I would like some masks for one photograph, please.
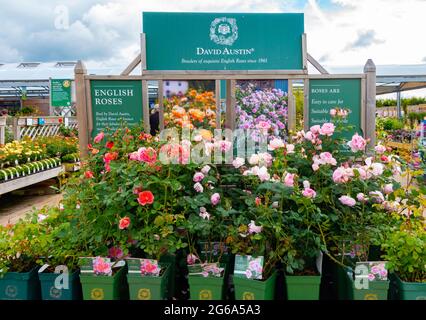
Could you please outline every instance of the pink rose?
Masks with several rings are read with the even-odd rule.
[[[386,184],[383,188],[383,190],[385,194],[389,194],[393,192],[393,184]]]
[[[305,133],[305,139],[311,141],[311,142],[315,140],[315,139],[312,132],[310,131],[309,131]]]
[[[270,129],[271,126],[268,122],[264,121],[260,121],[256,126],[256,128],[264,130],[266,130]]]
[[[262,226],[256,226],[255,222],[252,219],[250,223],[248,226],[248,230],[249,234],[251,234],[256,233],[256,234],[261,232],[262,230]]]
[[[94,141],[96,143],[98,143],[103,140],[104,136],[104,134],[105,133],[101,132],[99,134],[95,136]]]
[[[303,192],[302,193],[303,196],[308,198],[312,198],[316,197],[316,193],[313,189],[309,188],[305,188]]]
[[[331,109],[330,111],[330,115],[331,117],[335,117],[337,113],[337,110],[335,109]]]
[[[220,200],[221,200],[220,195],[219,193],[214,193],[211,197],[211,204],[215,206],[218,204],[219,204]]]
[[[330,152],[322,152],[319,157],[323,162],[325,164],[336,165],[337,163],[336,158],[335,160]]]
[[[349,181],[349,177],[348,177],[346,169],[342,167],[338,167],[333,173],[332,177],[334,182],[337,183],[345,183]]]
[[[313,172],[314,171],[320,170],[319,169],[319,164],[316,162],[315,161],[312,165]]]
[[[357,196],[357,200],[360,202],[366,202],[367,200],[367,199],[364,193],[358,193]]]
[[[286,150],[287,154],[291,154],[294,153],[295,146],[292,144],[287,144],[286,146]]]
[[[285,185],[289,187],[293,187],[294,185],[294,180],[295,174],[287,173],[284,179],[284,181]]]
[[[380,154],[384,154],[382,153],[386,152],[386,147],[382,145],[379,145],[375,146],[375,149],[376,153]]]
[[[200,209],[199,216],[203,218],[204,219],[208,220],[210,219],[210,215],[207,211],[205,207],[201,207]]]
[[[187,264],[189,265],[196,264],[194,263],[198,260],[197,256],[196,256],[193,254],[189,254],[187,257]]]
[[[341,196],[339,199],[340,202],[344,205],[352,207],[355,206],[356,202],[356,200],[349,196]]]
[[[233,160],[232,165],[233,163],[234,168],[238,169],[239,168],[243,165],[244,165],[245,161],[244,158],[241,158],[237,157],[237,158]]]
[[[204,174],[200,172],[196,172],[193,177],[193,181],[196,182],[201,182],[204,178]]]
[[[271,140],[268,146],[268,150],[272,150],[271,151],[284,147],[284,142],[279,138],[273,138],[275,139]]]
[[[321,128],[320,131],[320,133],[321,135],[332,136],[335,130],[335,127],[333,123],[324,123]]]
[[[361,136],[356,133],[348,143],[352,151],[352,152],[363,151],[365,150],[366,144],[367,144],[365,139]]]
[[[203,192],[204,189],[202,185],[198,182],[194,184],[194,190],[199,193]]]
[[[205,165],[201,170],[201,172],[205,175],[207,175],[211,168],[209,165]]]
[[[270,174],[268,172],[266,167],[264,166],[259,169],[258,170],[256,174],[259,178],[262,181],[266,181],[270,179]]]
[[[315,125],[311,127],[310,130],[313,134],[319,134],[321,129],[320,125]]]

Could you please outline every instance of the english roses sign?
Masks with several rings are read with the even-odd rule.
[[[143,31],[146,35],[146,54],[147,70],[299,70],[303,69],[302,46],[302,35],[304,31],[304,14],[258,14],[236,13],[183,13],[143,12]],[[165,43],[168,47],[174,50],[165,50]]]
[[[107,128],[115,129],[119,127],[121,122],[125,122],[129,125],[139,124],[142,119],[142,86],[140,81],[134,80],[91,80],[91,99],[93,127],[92,136],[96,135]]]

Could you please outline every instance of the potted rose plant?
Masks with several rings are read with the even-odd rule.
[[[38,235],[43,232],[39,225],[26,220],[21,220],[14,225],[0,226],[0,299],[5,300],[36,300],[40,299],[40,284],[37,275],[38,268],[37,261],[40,256],[36,244],[39,240]]]

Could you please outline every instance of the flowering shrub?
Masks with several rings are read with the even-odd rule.
[[[244,88],[237,86],[236,95],[237,103],[235,109],[237,116],[237,126],[241,129],[247,129],[258,130],[262,132],[266,132],[273,136],[285,136],[285,132],[287,119],[287,97],[284,92],[278,89],[272,89],[256,90],[252,84]]]
[[[194,129],[195,128],[216,128],[216,105],[214,93],[210,91],[202,92],[198,92],[192,88],[185,96],[174,96],[164,100],[164,109],[165,107],[164,115],[165,127],[174,127]]]

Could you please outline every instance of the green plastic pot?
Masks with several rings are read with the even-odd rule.
[[[68,288],[58,289],[55,286],[55,279],[61,275],[54,273],[47,273],[43,272],[38,274],[41,286],[42,300],[80,300],[82,295],[81,290],[81,286],[79,276],[79,272],[78,270],[68,276]],[[61,283],[65,283],[62,280]]]
[[[359,289],[355,288],[354,275],[352,269],[348,268],[346,274],[348,286],[350,290],[349,289],[347,300],[387,300],[388,298],[389,280],[385,281],[368,281],[368,289]]]
[[[392,273],[390,276],[391,282],[392,292],[393,290],[392,298],[400,300],[426,300],[426,283],[406,282],[401,280],[397,275]]]
[[[167,298],[171,298],[175,296],[176,292],[176,275],[177,265],[176,256],[177,255],[168,253],[169,254],[162,255],[160,258],[159,263],[162,264],[168,264],[169,266],[168,282],[167,287],[168,288],[167,292],[168,296]]]
[[[128,292],[129,294],[126,278],[127,267],[122,267],[112,276],[104,276],[92,274],[80,274],[80,279],[82,287],[83,295],[83,300],[124,300],[128,299]]]
[[[265,281],[250,279],[239,277],[233,277],[233,281],[235,289],[235,300],[273,300],[275,295],[275,290],[277,273],[275,270],[274,273]]]
[[[285,279],[287,290],[287,296],[288,300],[319,300],[320,286],[321,280],[321,276],[298,276],[286,275]]]
[[[41,295],[40,292],[40,283],[37,274],[39,267],[35,267],[30,271],[25,273],[23,272],[7,272],[2,279],[0,277],[0,300],[39,300]]]
[[[170,264],[161,264],[160,262],[160,266],[166,268],[162,275],[158,277],[148,276],[142,276],[139,274],[127,273],[127,280],[129,288],[130,300],[160,300],[167,299],[169,296],[168,292],[169,278],[171,272],[171,268]]]
[[[225,295],[225,276],[219,277],[205,277],[201,276],[189,275],[188,277],[190,293],[190,300],[220,300],[224,299]]]

